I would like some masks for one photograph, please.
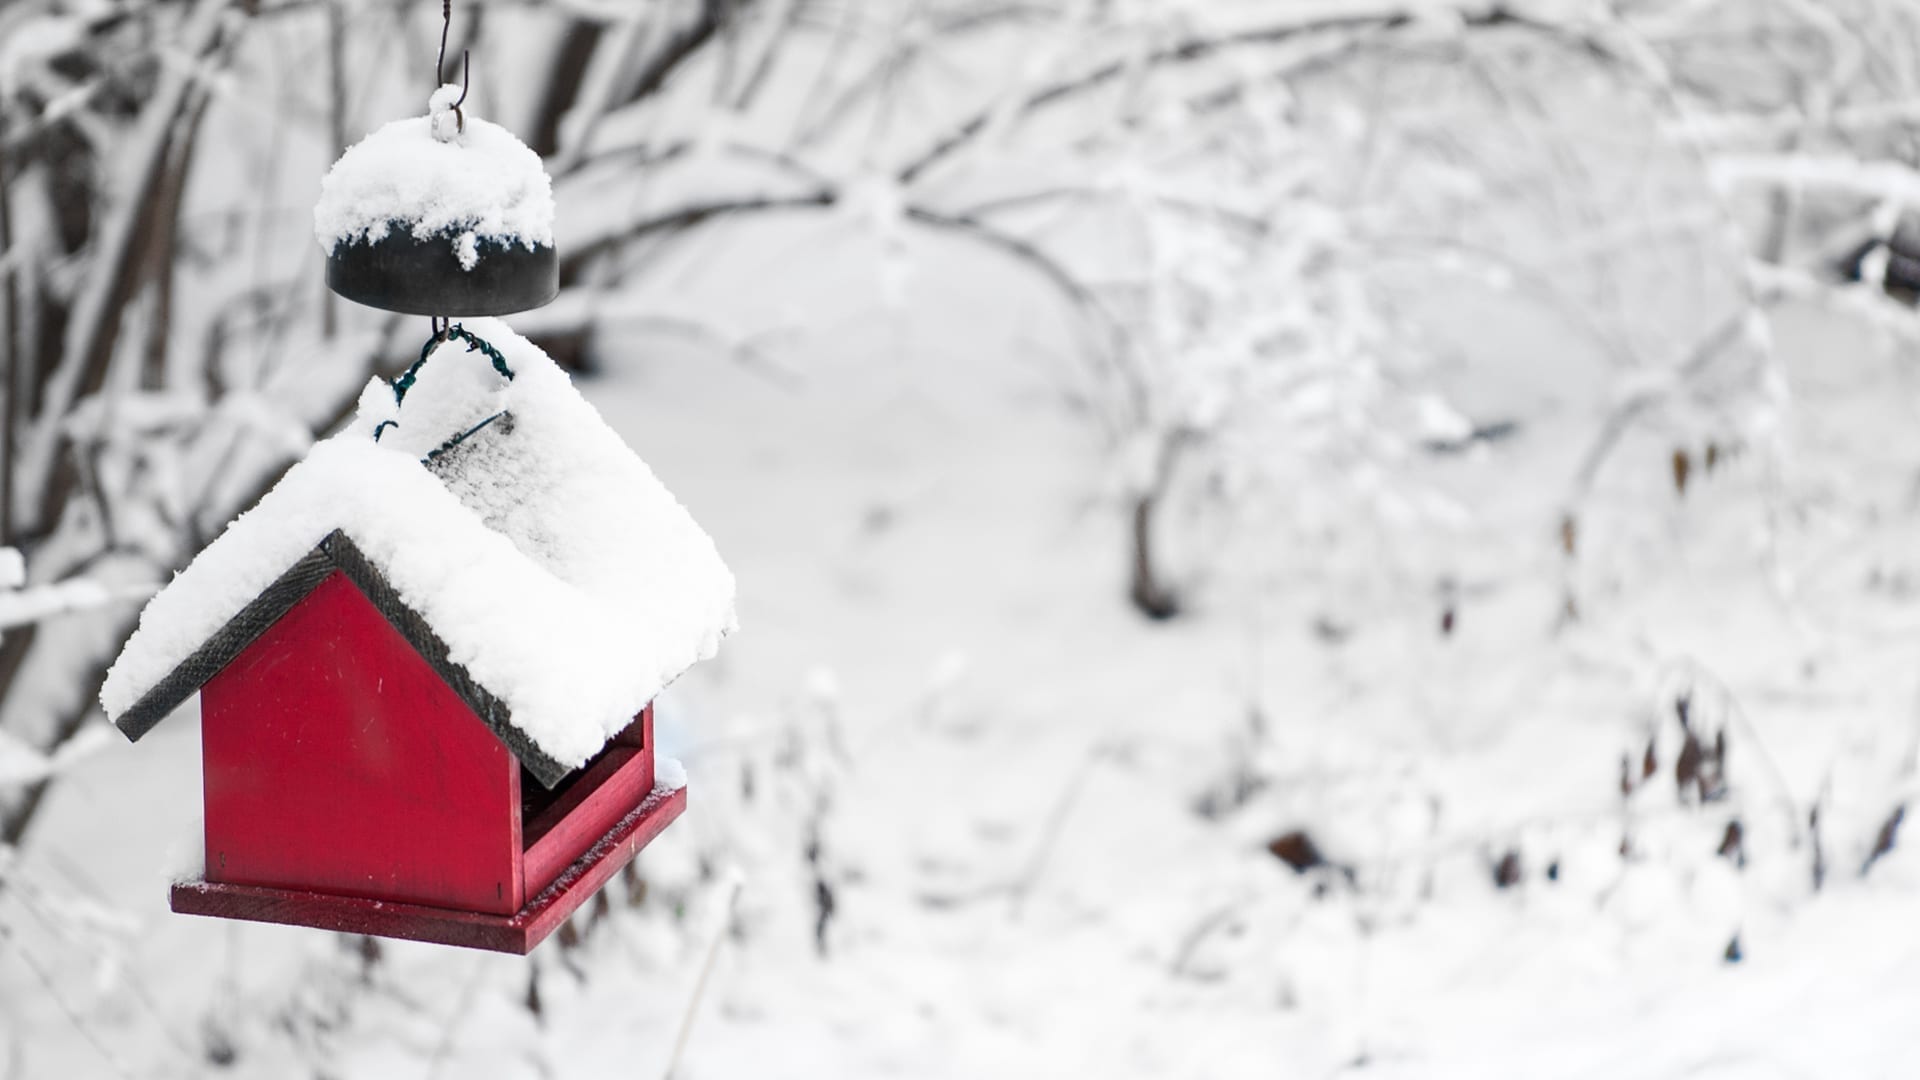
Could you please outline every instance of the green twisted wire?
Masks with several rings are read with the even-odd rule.
[[[462,326],[453,325],[444,334],[431,337],[423,347],[420,358],[404,372],[394,383],[396,404],[400,404],[414,383],[421,368],[427,361],[436,346],[445,340],[458,339],[465,341],[469,351],[479,351],[488,357],[496,371],[511,382],[515,376],[507,364],[502,354],[492,345]]]
[[[393,385],[396,405],[402,404],[407,393],[416,381],[418,373],[430,357],[436,346],[446,340],[459,339],[467,343],[469,352],[478,351],[487,357],[496,371],[510,382],[515,377],[500,351],[488,342],[461,326],[452,325],[443,333],[432,335],[423,347],[420,358],[402,373]],[[423,463],[431,462],[460,444],[502,416],[503,412],[488,417],[470,429],[450,439],[424,457]],[[399,426],[396,420],[386,420],[376,426],[373,437],[377,443],[387,427]]]

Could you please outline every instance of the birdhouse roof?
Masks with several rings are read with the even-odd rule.
[[[457,338],[439,344],[400,403],[384,379],[370,381],[352,424],[318,444],[252,509],[240,516],[145,607],[138,628],[107,676],[101,698],[109,718],[136,740],[247,647],[258,634],[335,570],[346,573],[540,780],[550,786],[592,756],[674,677],[713,653],[734,624],[734,580],[704,531],[541,351],[494,319],[474,319],[464,326],[495,349],[513,378],[504,378],[486,353]]]

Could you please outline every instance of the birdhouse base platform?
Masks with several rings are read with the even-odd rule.
[[[177,913],[299,926],[357,934],[418,941],[524,955],[537,946],[604,885],[686,808],[685,787],[671,790],[656,789],[516,914],[493,915],[310,891],[197,880],[176,882],[171,890],[171,909]]]

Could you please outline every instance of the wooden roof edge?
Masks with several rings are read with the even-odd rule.
[[[199,689],[330,574],[334,569],[327,542],[342,533],[335,531],[294,564],[114,721],[130,741],[137,741]]]
[[[132,741],[137,741],[253,643],[268,628],[336,570],[342,571],[423,659],[539,782],[550,789],[573,771],[536,745],[523,731],[513,725],[508,706],[473,678],[465,667],[451,660],[447,645],[420,614],[407,605],[381,571],[343,531],[336,528],[113,722]]]
[[[330,550],[332,561],[350,579],[441,678],[544,786],[552,788],[573,769],[554,759],[511,722],[511,710],[458,663],[451,660],[449,648],[423,617],[406,604],[380,571],[342,531],[334,531],[320,545]]]

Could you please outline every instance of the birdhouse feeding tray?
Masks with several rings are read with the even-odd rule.
[[[175,885],[173,910],[527,953],[684,808],[684,773],[654,753],[652,700],[669,681],[714,651],[733,626],[734,581],[706,534],[539,349],[493,319],[479,319],[436,341],[402,385],[372,379],[351,425],[315,448],[151,601],[102,689],[107,715],[136,740],[197,691],[201,694],[206,840],[204,878]]]

